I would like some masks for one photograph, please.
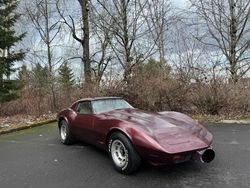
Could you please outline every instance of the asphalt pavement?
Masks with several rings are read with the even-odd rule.
[[[124,188],[132,188],[136,187],[143,188],[185,187],[183,188],[194,187],[234,187],[232,188],[250,187],[250,125],[231,124],[205,125],[214,134],[214,147],[216,154],[216,158],[209,164],[203,164],[196,162],[190,162],[174,165],[158,167],[154,167],[148,164],[143,164],[139,171],[135,174],[128,176],[120,174],[113,169],[112,164],[106,153],[97,149],[89,144],[80,143],[69,146],[62,145],[60,142],[56,123],[52,123],[47,125],[4,135],[0,135],[0,188],[27,188],[31,187],[37,188],[44,187],[48,188],[53,187],[68,187],[72,188],[77,187],[85,188],[100,187],[113,188],[111,187]]]

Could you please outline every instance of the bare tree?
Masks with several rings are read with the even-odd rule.
[[[250,0],[226,0],[228,1],[220,0],[190,0],[192,6],[199,20],[199,24],[205,26],[205,28],[200,36],[197,37],[198,40],[205,44],[218,49],[223,53],[229,63],[229,70],[233,83],[236,83],[240,77],[244,76],[250,69],[249,61],[250,57],[249,51],[250,43]]]
[[[118,61],[123,68],[124,72],[124,80],[128,81],[134,66],[143,61],[151,55],[152,55],[155,45],[151,43],[148,43],[148,40],[145,40],[146,36],[149,32],[146,22],[144,14],[147,10],[146,11],[147,0],[97,0],[98,4],[96,5],[98,9],[102,9],[105,10],[109,17],[108,21],[104,19],[105,23],[105,27],[110,30],[113,34],[113,39],[111,42],[111,46],[115,54]]]
[[[89,47],[89,1],[87,0],[78,0],[80,6],[81,12],[81,34],[78,33],[78,29],[76,25],[75,20],[71,15],[65,15],[65,11],[60,8],[60,0],[57,0],[57,9],[60,15],[63,20],[64,24],[66,24],[70,30],[73,38],[82,45],[82,55],[81,59],[84,65],[84,76],[85,84],[91,84],[92,81],[91,70],[90,52]],[[64,7],[66,6],[64,3]]]
[[[147,24],[149,30],[151,35],[151,37],[156,46],[160,59],[161,63],[166,61],[166,57],[167,37],[167,32],[172,24],[176,21],[177,16],[174,12],[170,0],[150,0],[148,1],[147,2],[147,10],[149,11],[144,12],[144,14]]]
[[[48,67],[50,78],[50,86],[52,97],[52,109],[55,110],[56,108],[56,103],[55,84],[54,75],[55,65],[61,60],[59,59],[55,60],[53,57],[53,43],[55,39],[58,35],[61,29],[61,27],[60,20],[58,19],[54,16],[55,12],[54,8],[55,10],[55,3],[51,0],[34,0],[35,6],[31,5],[30,2],[25,2],[26,7],[25,5],[26,12],[28,15],[35,29],[39,34],[42,43],[45,44],[46,48],[46,55],[42,54],[38,55],[35,51],[36,56],[40,56],[39,57],[41,60],[46,59]]]
[[[207,64],[206,66],[207,61],[205,58],[206,49],[204,45],[195,39],[193,36],[197,36],[197,33],[199,33],[199,28],[198,26],[190,28],[186,20],[183,18],[178,20],[178,21],[172,25],[171,32],[175,34],[169,39],[170,47],[169,54],[169,59],[171,63],[173,71],[175,74],[175,78],[179,80],[180,82],[185,83],[190,83],[192,80],[196,82],[200,82],[204,81],[205,77],[206,77],[204,73],[206,72]]]
[[[94,5],[91,6],[90,27],[91,37],[94,38],[95,43],[93,45],[93,50],[90,51],[91,55],[90,59],[91,59],[92,68],[94,79],[96,84],[99,85],[107,68],[114,56],[111,47],[111,43],[113,36],[112,32],[105,26],[107,21],[109,17],[106,12],[102,10],[96,9]]]

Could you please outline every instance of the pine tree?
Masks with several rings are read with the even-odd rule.
[[[16,80],[11,80],[10,77],[11,73],[15,71],[13,68],[15,62],[24,59],[24,54],[21,50],[19,51],[14,51],[15,45],[22,40],[26,33],[20,35],[16,35],[14,28],[15,23],[17,22],[20,17],[20,14],[16,13],[16,11],[18,4],[18,0],[0,0],[0,102],[6,102],[16,98],[18,96],[17,91],[21,88],[22,84],[21,84]]]
[[[62,92],[66,98],[64,99],[68,102],[72,101],[71,100],[71,96],[72,88],[74,86],[75,82],[74,75],[72,69],[68,66],[68,62],[66,61],[60,66],[59,71],[59,76],[58,81],[61,87]]]
[[[31,71],[31,76],[30,81],[31,79],[31,85],[32,89],[37,90],[42,96],[47,89],[48,89],[49,85],[49,76],[50,78],[49,68],[46,66],[42,67],[40,63],[39,63],[35,65],[35,66]]]
[[[147,77],[154,78],[161,78],[163,79],[168,77],[170,73],[171,69],[169,65],[166,62],[158,61],[152,58],[150,58],[147,63],[141,65],[138,70],[139,70],[138,74],[144,74],[149,76]]]
[[[37,106],[36,113],[38,116],[42,114],[43,110],[44,103],[44,99],[49,90],[49,81],[50,77],[49,68],[46,66],[43,67],[39,62],[38,64],[34,64],[36,65],[31,69],[29,76],[30,74],[29,83],[29,89],[31,89],[32,93],[32,95],[36,98],[34,106],[35,104],[36,108]]]
[[[62,88],[67,90],[71,88],[75,83],[74,75],[72,69],[70,69],[69,65],[68,67],[68,62],[66,61],[60,66],[59,71],[59,80],[58,78],[59,84],[60,84]]]

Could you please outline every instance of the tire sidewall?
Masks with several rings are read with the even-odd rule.
[[[133,147],[129,140],[124,134],[120,133],[113,133],[110,138],[108,143],[108,147],[109,157],[111,158],[113,165],[117,171],[118,171],[124,174],[129,174],[133,172],[134,171],[133,167],[133,163],[132,165],[135,156],[132,155],[136,155]],[[113,159],[111,152],[111,148],[112,144],[115,140],[118,140],[122,142],[125,147],[125,151],[128,156],[126,161],[124,165],[125,166],[120,167],[116,165]]]
[[[62,120],[60,123],[60,130],[59,128],[60,139],[63,144],[70,144],[71,142],[71,136],[68,124],[65,120]],[[66,135],[65,139],[62,139],[61,134],[61,128],[62,124],[64,124],[66,129]]]
[[[128,167],[130,161],[129,152],[126,145],[120,138],[113,137],[115,138],[111,138],[109,141],[108,152],[109,150],[109,155],[112,160],[114,167],[119,171],[126,171],[126,170]],[[125,163],[123,167],[119,167],[114,163],[113,158],[111,153],[111,149],[112,143],[116,140],[117,140],[121,141],[124,145],[125,147],[125,152],[128,156]]]

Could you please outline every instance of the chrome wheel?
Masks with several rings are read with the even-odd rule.
[[[111,149],[111,155],[114,162],[116,166],[120,167],[124,167],[127,164],[128,160],[128,152],[123,143],[119,140],[115,140],[112,142]]]
[[[67,134],[67,129],[65,123],[62,123],[61,127],[60,128],[60,132],[61,138],[64,142],[66,140]]]

